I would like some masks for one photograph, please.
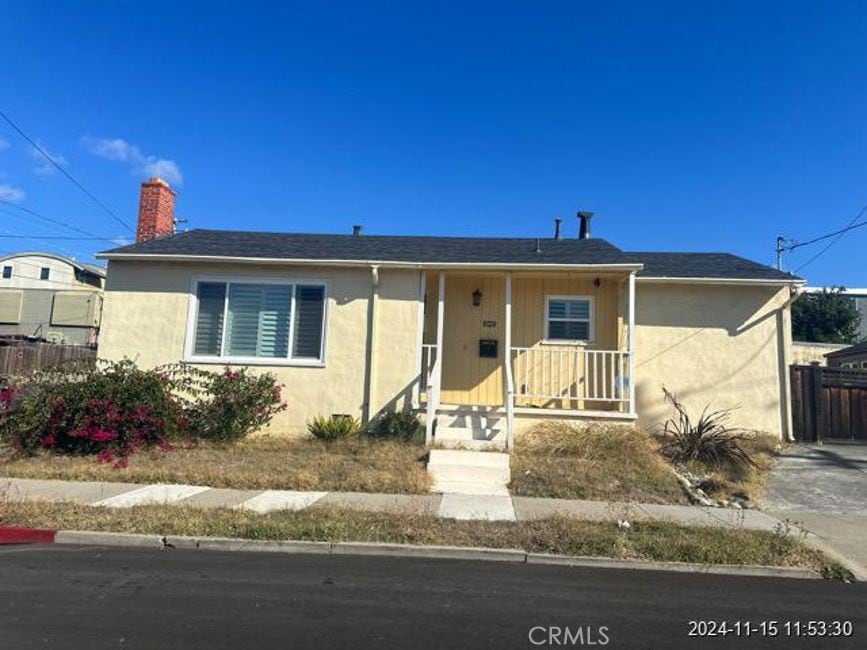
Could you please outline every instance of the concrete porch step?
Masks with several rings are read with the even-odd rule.
[[[509,455],[504,453],[487,453],[481,454],[476,452],[455,450],[448,450],[432,449],[430,453],[428,467],[435,466],[462,466],[495,468],[508,472],[510,468]]]
[[[510,479],[509,455],[504,453],[442,449],[432,449],[429,456],[428,471],[432,479],[432,491],[450,494],[509,496],[508,485]]]
[[[437,480],[448,481],[466,482],[469,481],[482,484],[497,484],[508,483],[510,479],[510,474],[508,469],[499,468],[461,465],[436,465],[432,468],[435,473]]]
[[[474,440],[448,439],[444,440],[438,439],[434,441],[437,446],[445,450],[459,450],[482,451],[495,452],[504,451],[506,448],[505,438],[491,440]]]
[[[503,484],[485,484],[461,481],[441,481],[434,479],[432,491],[438,493],[456,495],[495,496],[501,496],[508,497],[510,494],[507,486]]]

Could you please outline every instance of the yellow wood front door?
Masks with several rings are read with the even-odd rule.
[[[503,277],[478,277],[446,276],[443,352],[441,403],[451,404],[495,406],[504,405],[503,380],[505,281]],[[497,357],[480,357],[479,344],[481,339],[497,341]],[[473,305],[473,294],[477,290],[482,293],[479,307]]]

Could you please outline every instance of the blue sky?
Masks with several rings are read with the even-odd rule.
[[[771,264],[776,235],[806,240],[844,226],[867,202],[867,55],[867,5],[856,2],[697,2],[303,3],[209,3],[209,8],[178,2],[4,3],[0,33],[0,107],[103,202],[128,222],[135,222],[139,181],[155,170],[169,176],[180,190],[176,211],[191,227],[346,233],[358,222],[370,233],[550,237],[553,216],[564,216],[567,234],[573,235],[576,209],[595,210],[594,233],[625,249],[729,251]],[[0,123],[0,197],[111,239],[129,234],[58,172],[49,170],[7,125]],[[867,227],[850,233],[802,271],[811,283],[867,286],[863,255]],[[15,240],[0,237],[0,252],[38,248],[74,254],[85,261],[105,244],[97,241]],[[0,234],[77,235],[0,204]],[[822,247],[802,247],[787,259],[787,269],[798,268]]]

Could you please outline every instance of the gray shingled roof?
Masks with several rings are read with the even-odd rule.
[[[109,257],[124,254],[319,260],[362,261],[444,264],[458,263],[495,264],[644,264],[643,277],[745,279],[796,281],[796,277],[744,258],[724,253],[624,252],[602,239],[574,239],[490,238],[309,234],[208,230],[192,230],[171,236],[113,249],[99,255]]]
[[[849,347],[830,352],[824,355],[826,357],[834,357],[847,356],[850,354],[859,353],[867,349],[867,341],[863,341]]]
[[[800,281],[800,278],[745,258],[726,253],[653,252],[625,252],[626,257],[633,261],[643,263],[645,267],[638,276],[651,277],[751,279],[794,281]]]
[[[298,234],[207,230],[193,230],[175,235],[110,250],[105,254],[150,254],[204,256],[225,256],[259,258],[427,263],[531,264],[632,264],[618,248],[601,239],[540,239],[537,252],[537,239],[398,236]]]

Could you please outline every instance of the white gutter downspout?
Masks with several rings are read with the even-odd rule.
[[[635,296],[636,280],[636,272],[630,272],[628,283],[628,326],[627,330],[628,336],[627,344],[628,354],[628,376],[629,398],[629,414],[636,414],[636,391],[635,368],[635,318],[636,300]]]
[[[364,406],[362,418],[363,424],[367,424],[373,417],[376,381],[377,337],[377,308],[379,293],[379,282],[378,265],[371,265],[371,293],[368,312],[368,351]]]
[[[778,341],[781,349],[780,362],[782,401],[784,410],[783,417],[783,436],[787,442],[794,442],[790,375],[792,339],[791,306],[804,291],[803,286],[791,286],[788,300],[779,308],[777,321],[778,333]]]

